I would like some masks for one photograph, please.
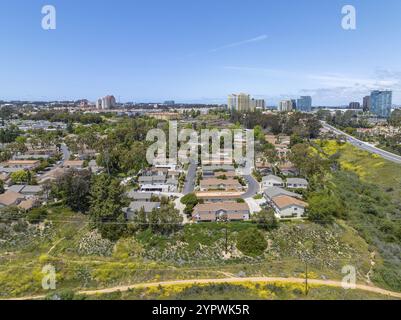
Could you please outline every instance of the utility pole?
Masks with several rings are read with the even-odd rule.
[[[305,261],[305,293],[307,297],[309,292],[308,281],[308,263],[309,262]]]
[[[228,228],[227,230],[228,226],[228,221],[226,220],[225,236],[225,250],[227,256],[228,253]]]

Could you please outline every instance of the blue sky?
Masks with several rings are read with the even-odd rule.
[[[182,102],[225,102],[227,95],[234,92],[245,92],[267,100],[269,104],[276,104],[278,100],[308,94],[313,96],[315,104],[335,105],[361,99],[373,89],[394,89],[394,103],[401,104],[401,0],[365,0],[361,1],[315,0],[132,0],[61,0],[1,0],[0,5],[0,99],[50,100],[87,98],[92,99],[112,93],[123,101],[162,101],[171,99]],[[57,10],[57,30],[45,31],[41,28],[42,5],[53,4]],[[341,28],[341,8],[347,4],[355,5],[357,15],[357,30],[347,31]]]

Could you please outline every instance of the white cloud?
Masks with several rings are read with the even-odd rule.
[[[323,104],[332,105],[347,104],[351,101],[359,101],[364,96],[369,94],[373,90],[392,90],[394,93],[394,103],[398,103],[401,98],[401,72],[395,71],[378,69],[372,75],[366,76],[351,76],[347,74],[334,73],[306,74],[302,72],[253,67],[235,66],[225,66],[224,69],[249,74],[250,77],[263,76],[266,81],[270,81],[269,77],[274,78],[280,78],[281,83],[286,80],[287,84],[295,82],[299,84],[287,89],[293,93],[287,92],[287,98],[293,97],[295,92],[302,95],[305,94],[312,95],[317,102]],[[282,92],[273,92],[275,97],[283,96]]]
[[[399,82],[399,80],[394,78],[379,79],[378,77],[372,78],[354,78],[350,76],[344,75],[308,75],[307,78],[313,80],[319,81],[323,85],[330,87],[344,87],[348,86],[350,87],[354,86],[357,87],[364,86],[371,89],[378,88],[390,88],[396,86]]]
[[[252,43],[263,41],[267,39],[269,37],[266,35],[261,35],[250,39],[225,45],[220,47],[209,50],[210,53],[215,52],[226,49],[236,47],[241,46]]]

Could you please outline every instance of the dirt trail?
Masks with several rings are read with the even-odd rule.
[[[104,289],[83,291],[78,292],[78,294],[91,296],[99,294],[105,294],[117,292],[125,292],[132,289],[156,287],[160,286],[181,285],[210,284],[233,283],[256,282],[263,282],[272,283],[276,282],[287,283],[304,283],[306,279],[300,278],[290,278],[268,277],[259,277],[241,278],[229,277],[231,278],[213,279],[203,279],[181,280],[170,281],[150,283],[144,283],[125,286],[118,286]],[[401,299],[401,293],[389,291],[387,290],[372,286],[357,284],[355,289],[380,294],[391,297]],[[309,279],[308,281],[310,285],[315,285],[328,286],[342,288],[342,283],[339,281],[325,280]],[[29,296],[10,300],[33,300],[42,299],[46,296]]]

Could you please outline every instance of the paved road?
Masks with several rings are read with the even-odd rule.
[[[256,282],[275,283],[275,282],[292,284],[293,283],[304,283],[306,279],[300,278],[291,278],[269,277],[254,277],[246,278],[228,277],[230,278],[214,279],[202,279],[180,280],[160,282],[150,283],[143,283],[125,286],[120,286],[98,290],[79,291],[78,294],[91,296],[101,294],[107,294],[117,292],[126,292],[133,289],[142,288],[152,288],[162,286],[187,285],[212,284],[233,283],[243,283]],[[390,291],[372,286],[357,284],[355,289],[380,294],[387,296],[401,299],[401,293]],[[310,279],[307,281],[310,285],[335,287],[342,288],[343,283],[339,281]],[[40,296],[29,296],[16,299],[9,299],[12,300],[36,300],[46,298],[42,295]]]
[[[251,198],[258,194],[260,190],[260,185],[258,181],[251,175],[248,175],[244,176],[244,178],[247,182],[248,186],[248,191],[240,197],[243,199]]]
[[[48,177],[52,175],[54,171],[60,168],[64,165],[65,161],[67,161],[70,159],[70,155],[71,153],[66,144],[62,143],[61,146],[62,158],[59,164],[55,166],[49,171],[43,174],[37,175],[37,177],[39,181],[43,181]]]
[[[401,164],[401,156],[394,154],[373,146],[350,135],[324,122],[322,122],[322,124],[325,128],[330,130],[334,132],[335,134],[345,136],[348,142],[354,146],[358,148],[380,156],[387,160],[391,161],[398,164]]]
[[[62,160],[62,165],[66,160],[67,162],[70,158],[70,152],[66,144],[62,143],[64,144],[61,144],[61,151],[63,155]]]
[[[183,194],[186,195],[193,192],[195,188],[195,183],[197,168],[197,163],[193,161],[190,165],[187,174],[186,179],[183,190]]]

